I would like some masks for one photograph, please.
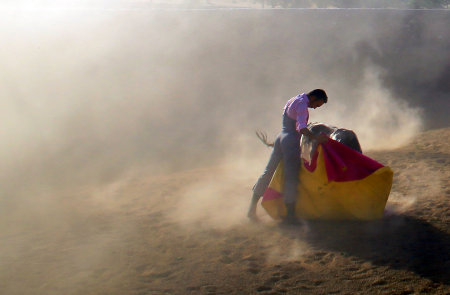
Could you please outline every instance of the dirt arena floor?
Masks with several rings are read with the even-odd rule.
[[[65,200],[64,210],[59,206],[51,211],[51,201],[38,223],[31,219],[16,226],[13,219],[3,225],[0,248],[0,294],[283,294],[450,294],[450,216],[449,157],[450,128],[421,133],[408,147],[368,154],[373,158],[395,170],[394,183],[384,219],[373,222],[320,222],[304,221],[300,227],[283,228],[266,216],[262,208],[258,207],[259,223],[250,223],[245,217],[253,183],[257,175],[241,175],[223,167],[213,167],[154,177],[133,176],[93,193],[90,188],[82,189]]]

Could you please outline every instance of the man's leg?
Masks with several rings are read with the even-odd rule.
[[[296,223],[297,221],[295,210],[297,198],[298,179],[299,175],[300,163],[300,150],[299,135],[296,133],[286,133],[281,136],[281,147],[283,156],[284,170],[284,184],[283,195],[287,210],[287,214],[286,221],[289,223]]]
[[[253,194],[250,206],[248,213],[248,217],[252,219],[256,218],[256,212],[257,204],[260,198],[264,193],[268,186],[279,163],[282,157],[282,153],[280,143],[280,135],[278,135],[274,143],[273,150],[267,165],[262,175],[258,179],[256,183],[253,188]]]

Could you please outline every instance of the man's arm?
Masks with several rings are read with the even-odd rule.
[[[312,133],[311,132],[308,128],[303,128],[301,129],[300,129],[299,133],[308,137],[312,140],[315,140],[319,143],[317,144],[325,143],[327,140],[328,142],[328,137],[326,135],[322,134],[321,134],[317,136]]]

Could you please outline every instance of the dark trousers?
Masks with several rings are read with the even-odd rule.
[[[285,132],[287,131],[282,131],[277,137],[275,141],[273,150],[268,163],[263,173],[259,178],[253,188],[254,193],[259,196],[263,195],[270,182],[275,171],[280,161],[283,160],[284,168],[284,189],[283,196],[285,204],[295,204],[297,198],[298,176],[301,161],[300,160],[300,135],[295,131]]]

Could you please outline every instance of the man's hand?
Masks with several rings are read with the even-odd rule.
[[[300,131],[300,133],[304,135],[309,137],[312,140],[316,140],[318,143],[319,144],[327,142],[329,138],[324,134],[319,134],[321,135],[316,136],[312,133],[306,128],[302,128]]]

